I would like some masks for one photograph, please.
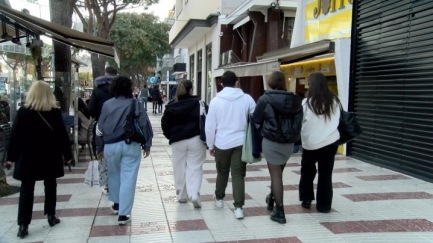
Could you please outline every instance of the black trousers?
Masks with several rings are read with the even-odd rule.
[[[319,171],[317,190],[317,201],[316,208],[322,210],[327,210],[331,209],[333,195],[332,180],[332,173],[334,165],[335,156],[338,148],[338,140],[337,142],[316,150],[303,150],[301,165],[301,176],[299,188],[299,193],[300,201],[311,201],[315,199],[314,194],[314,187],[313,182],[317,172],[315,163],[318,162],[318,173]]]
[[[33,207],[34,199],[34,194],[35,180],[23,180],[21,183],[19,202],[18,213],[18,225],[28,225],[31,223]],[[48,179],[44,180],[45,191],[45,195],[44,214],[47,215],[55,215],[56,205],[56,190],[57,186],[56,179],[52,178],[53,179]]]

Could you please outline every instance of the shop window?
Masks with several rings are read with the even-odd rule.
[[[190,64],[189,62],[190,67],[189,65],[190,69],[189,72],[190,76],[190,80],[194,83],[195,75],[195,62],[194,58],[195,60],[195,56],[193,53],[190,57]]]
[[[285,17],[284,20],[284,30],[285,36],[286,46],[290,46],[291,43],[294,26],[295,18],[293,17]]]
[[[209,105],[211,98],[211,87],[212,81],[211,83],[212,75],[212,43],[211,43],[206,46],[206,92],[205,100]]]
[[[198,61],[197,66],[197,84],[196,91],[197,89],[197,94],[201,100],[202,94],[202,75],[203,61],[203,57],[202,50],[199,50],[197,54]]]

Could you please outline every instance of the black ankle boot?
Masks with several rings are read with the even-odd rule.
[[[273,195],[271,194],[273,193],[271,193],[267,195],[266,200],[265,200],[267,204],[267,208],[269,211],[273,211],[274,207],[275,200]]]
[[[284,209],[283,205],[276,205],[276,207],[272,214],[271,213],[270,219],[273,221],[277,222],[281,224],[285,224],[286,223],[285,212],[284,214]]]
[[[28,225],[21,225],[20,224],[19,229],[17,236],[21,238],[21,239],[26,238],[24,237],[28,235]]]
[[[51,227],[55,226],[55,225],[60,223],[60,219],[56,218],[55,215],[49,215],[47,216],[48,222],[50,226]]]

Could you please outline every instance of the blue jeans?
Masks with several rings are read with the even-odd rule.
[[[106,144],[104,150],[104,156],[108,165],[108,172],[109,200],[119,204],[119,215],[125,216],[130,215],[132,210],[135,194],[138,171],[142,156],[140,144],[134,142],[127,144],[123,141],[111,144]]]
[[[148,98],[146,97],[142,97],[141,100],[144,105],[146,112],[147,110],[147,104]]]

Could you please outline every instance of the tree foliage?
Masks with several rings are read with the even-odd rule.
[[[161,57],[170,51],[170,46],[168,42],[168,32],[170,28],[167,24],[159,22],[156,16],[151,14],[121,13],[118,16],[110,32],[110,38],[115,44],[120,61],[120,72],[127,75],[131,76],[135,81],[142,82],[147,75],[147,68],[155,66],[157,57]]]
[[[130,7],[139,7],[141,6],[146,7],[156,3],[160,0],[77,0],[74,9],[82,22],[84,27],[84,32],[106,39],[108,39],[110,30],[114,23],[115,22],[117,13]],[[103,74],[105,70],[103,70],[106,59],[95,54],[92,54],[92,66],[94,77],[95,78]]]

